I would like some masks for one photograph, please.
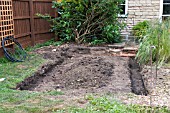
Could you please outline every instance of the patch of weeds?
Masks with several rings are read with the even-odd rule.
[[[47,99],[42,99],[39,104],[39,106],[48,107],[46,108],[51,108],[52,106],[50,105],[57,105],[59,103],[63,102],[63,100],[55,99],[51,99],[45,98]]]
[[[53,96],[61,95],[64,95],[64,93],[60,91],[50,91],[46,93]]]
[[[97,40],[97,39],[93,41],[89,44],[92,45],[96,45],[105,44],[105,41],[103,40]]]
[[[28,51],[32,51],[38,48],[42,48],[41,47],[53,45],[54,46],[59,46],[63,44],[63,41],[56,41],[53,39],[50,40],[44,43],[38,44],[37,44],[33,47],[28,47],[24,50]]]
[[[67,113],[65,112],[72,113],[154,113],[152,112],[157,113],[169,113],[170,111],[166,108],[162,108],[150,107],[134,105],[125,105],[119,102],[114,100],[113,98],[109,97],[104,97],[94,98],[91,96],[88,97],[89,101],[89,105],[85,108],[70,107],[70,108],[62,110],[58,110],[55,112],[60,113]]]
[[[89,101],[94,99],[94,97],[91,93],[90,95],[85,96],[85,99]]]
[[[4,57],[3,57],[1,58],[0,59],[0,67],[1,65],[1,64],[6,63],[8,63],[10,61]]]

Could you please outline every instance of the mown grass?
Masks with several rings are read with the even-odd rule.
[[[16,84],[22,81],[27,77],[32,75],[38,68],[41,65],[47,61],[45,60],[39,56],[33,55],[29,55],[30,58],[23,62],[17,63],[10,62],[4,58],[1,58],[0,61],[0,78],[5,78],[5,80],[1,82],[0,83],[0,113],[28,113],[37,113],[46,111],[46,110],[52,106],[54,106],[61,102],[61,100],[53,100],[43,97],[50,96],[54,96],[62,94],[63,93],[55,91],[44,93],[38,92],[22,91],[18,90],[14,90],[14,89],[16,86]]]
[[[71,107],[63,106],[63,108],[57,107],[61,105],[62,105],[64,100],[58,99],[60,98],[54,98],[59,95],[63,95],[63,93],[61,92],[56,91],[44,92],[37,92],[25,91],[15,90],[16,84],[22,81],[26,78],[32,75],[39,67],[41,65],[47,61],[42,58],[41,56],[35,55],[29,55],[29,59],[23,62],[16,63],[10,62],[4,58],[0,58],[0,78],[5,78],[5,80],[1,82],[0,83],[0,113],[54,113],[106,113],[157,113],[170,113],[170,111],[166,108],[157,108],[145,107],[134,105],[125,105],[116,101],[110,96],[108,96],[104,97],[104,96],[97,98],[90,96],[85,97],[85,98],[89,103],[86,107],[82,108],[77,107],[70,105]],[[30,48],[29,51],[33,50],[33,48]],[[43,46],[42,44],[41,47]],[[39,47],[34,47],[37,48]]]

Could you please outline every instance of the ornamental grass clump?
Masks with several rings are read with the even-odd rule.
[[[150,62],[151,52],[151,47],[154,46],[156,47],[154,48],[152,48],[152,61],[155,62],[157,61],[160,66],[164,63],[170,62],[170,19],[164,20],[166,21],[161,22],[158,20],[150,22],[149,27],[147,31],[146,35],[142,40],[140,44],[139,49],[137,54],[136,59],[138,59],[139,63],[144,64],[148,64]]]

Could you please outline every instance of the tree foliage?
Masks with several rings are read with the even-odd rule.
[[[39,14],[37,15],[45,19],[46,19],[52,23],[52,26],[51,31],[55,32],[55,34],[59,36],[61,40],[66,41],[74,41],[78,43],[88,42],[92,42],[96,40],[99,40],[96,42],[102,42],[102,41],[111,43],[114,42],[118,42],[120,41],[119,34],[120,36],[120,31],[124,24],[119,22],[118,19],[118,14],[120,13],[121,9],[119,8],[119,4],[122,3],[122,0],[63,0],[60,2],[53,1],[53,8],[56,8],[58,13],[59,13],[59,17],[55,18],[53,18],[49,15],[43,15]]]

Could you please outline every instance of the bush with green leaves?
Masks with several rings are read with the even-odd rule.
[[[144,37],[146,35],[147,31],[147,30],[149,27],[149,21],[145,20],[145,21],[137,23],[134,27],[133,25],[132,32],[132,34],[138,38],[139,38],[139,39]]]
[[[122,2],[122,0],[63,0],[60,2],[53,1],[53,8],[56,8],[58,13],[59,13],[59,17],[53,18],[49,15],[43,15],[39,14],[37,15],[47,20],[52,23],[52,26],[51,31],[55,32],[56,35],[59,36],[62,41],[74,41],[77,43],[92,42],[96,40],[111,43],[120,41],[120,36],[119,38],[121,28],[125,27],[124,26],[124,23],[120,23],[118,20],[118,15],[121,11],[121,10],[119,6]]]
[[[170,60],[170,20],[166,20],[162,22],[161,23],[158,19],[157,21],[154,21],[150,22],[149,27],[147,31],[146,36],[145,36],[140,44],[138,52],[136,57],[139,61],[141,64],[145,64],[149,63],[151,54],[151,47],[154,46],[156,47],[154,48],[152,48],[152,58],[153,62],[155,62],[157,61],[160,66],[164,63],[169,62]]]

